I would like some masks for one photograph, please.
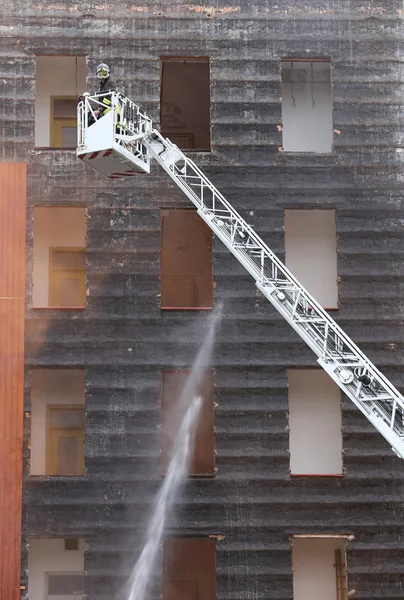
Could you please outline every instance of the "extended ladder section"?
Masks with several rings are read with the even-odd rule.
[[[152,121],[148,120],[147,132],[142,124],[138,128],[135,121],[127,126],[127,134],[118,133],[119,138],[123,137],[127,149],[133,143],[133,152],[143,154],[140,158],[147,167],[143,172],[148,172],[149,159],[154,158],[196,207],[199,215],[252,276],[257,287],[314,352],[320,365],[369,420],[388,442],[399,457],[404,458],[404,397],[361,351],[329,315],[305,289],[263,241],[236,211],[196,165],[176,146],[150,126]],[[113,109],[116,113],[115,123],[121,119],[118,109],[121,96],[117,95]],[[126,98],[124,102],[132,104],[132,114],[138,114],[139,108]],[[85,129],[78,136],[85,140],[87,133]]]

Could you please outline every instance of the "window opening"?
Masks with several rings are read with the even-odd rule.
[[[30,539],[28,554],[28,581],[29,597],[38,600],[83,600],[83,585],[84,561],[83,540],[79,540],[78,549],[66,551],[64,545],[65,540],[61,538],[53,538],[51,539]]]
[[[345,547],[346,537],[329,536],[323,536],[293,536],[292,541],[293,583],[293,594],[294,600],[311,600],[315,598],[330,600],[347,600],[346,552]]]
[[[31,373],[31,401],[30,436],[31,440],[30,449],[30,474],[35,476],[48,475],[84,475],[85,406],[85,369],[33,369]],[[65,549],[78,542],[74,539],[65,539]]]
[[[210,104],[210,64],[208,58],[162,58],[161,107],[161,131],[163,136],[167,137],[182,150],[189,150],[210,151],[211,141]]]
[[[83,573],[77,573],[61,574],[59,573],[47,573],[47,596],[48,600],[55,598],[59,598],[63,596],[62,600],[66,600],[67,597],[77,598],[78,595],[82,597],[83,591]]]
[[[337,247],[336,214],[335,210],[297,210],[285,210],[285,243],[286,265],[313,297],[326,309],[338,309],[337,258]]]
[[[330,62],[325,60],[313,60],[309,61],[296,59],[282,59],[282,110],[283,132],[283,151],[328,153],[332,151],[333,134],[331,84],[331,77]]]
[[[75,148],[77,145],[77,97],[61,96],[63,97],[51,97],[51,120],[50,124],[51,140],[51,147],[64,148]]]
[[[48,406],[48,413],[47,464],[47,475],[54,475],[64,476],[75,475],[84,475],[84,445],[85,425],[84,427],[85,416],[84,407],[74,406],[57,406]]]
[[[79,548],[79,539],[77,538],[66,538],[64,541],[64,549],[67,551],[77,551]]]
[[[194,449],[189,465],[188,474],[192,475],[213,476],[215,471],[214,456],[214,423],[213,400],[213,371],[206,371],[201,374],[198,393],[201,395],[203,402],[195,432]],[[166,474],[178,430],[188,406],[182,402],[181,393],[189,376],[190,371],[164,371],[162,381],[162,472]]]
[[[50,248],[50,278],[49,301],[49,306],[66,307],[74,306],[81,307],[85,306],[86,290],[85,280],[86,276],[85,263],[86,250],[82,248]]]
[[[319,369],[293,369],[288,372],[289,398],[289,433],[290,455],[290,468],[292,475],[308,476],[318,475],[339,476],[343,475],[342,451],[342,434],[341,393],[339,388],[329,377],[326,373]]]
[[[175,539],[165,539],[164,544],[163,571],[163,600],[216,600],[216,545],[214,540],[199,538],[177,538]]]
[[[82,56],[48,56],[42,55],[36,57],[35,114],[35,146],[45,148],[56,148],[69,149],[76,147],[77,115],[76,111],[78,95],[87,89],[86,78],[87,74],[86,57]]]
[[[32,296],[33,306],[37,308],[84,308],[86,300],[86,270],[85,266],[86,254],[85,248],[86,240],[86,209],[77,207],[34,207],[33,271],[33,285]]]
[[[161,309],[201,309],[212,308],[213,304],[212,242],[212,234],[210,229],[194,210],[181,209],[161,210]]]

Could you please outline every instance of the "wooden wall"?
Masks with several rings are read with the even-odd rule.
[[[22,485],[22,441],[24,366],[24,316],[25,294],[25,252],[26,230],[26,163],[0,163],[0,594],[1,600],[17,600],[20,596],[21,521]]]

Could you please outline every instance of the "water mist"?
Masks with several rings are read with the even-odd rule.
[[[213,346],[215,333],[221,314],[221,307],[217,307],[207,321],[208,332],[194,363],[192,369],[179,398],[179,406],[184,408],[184,416],[178,431],[167,473],[157,496],[153,513],[148,527],[146,542],[130,578],[128,600],[146,600],[146,596],[159,552],[160,545],[168,515],[169,515],[182,483],[186,477],[191,456],[194,445],[194,435],[202,402],[202,398],[198,394],[203,370],[208,367]]]

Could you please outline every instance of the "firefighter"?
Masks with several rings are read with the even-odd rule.
[[[100,87],[97,93],[102,94],[109,92],[117,91],[117,86],[115,81],[110,75],[110,69],[108,65],[104,63],[102,63],[97,66],[96,72],[97,76],[100,80]],[[98,106],[97,110],[94,111],[95,118],[100,117],[109,112],[111,104],[111,96],[106,95],[102,98],[101,102],[106,108]],[[94,121],[94,119],[90,117],[89,122],[90,126]]]

